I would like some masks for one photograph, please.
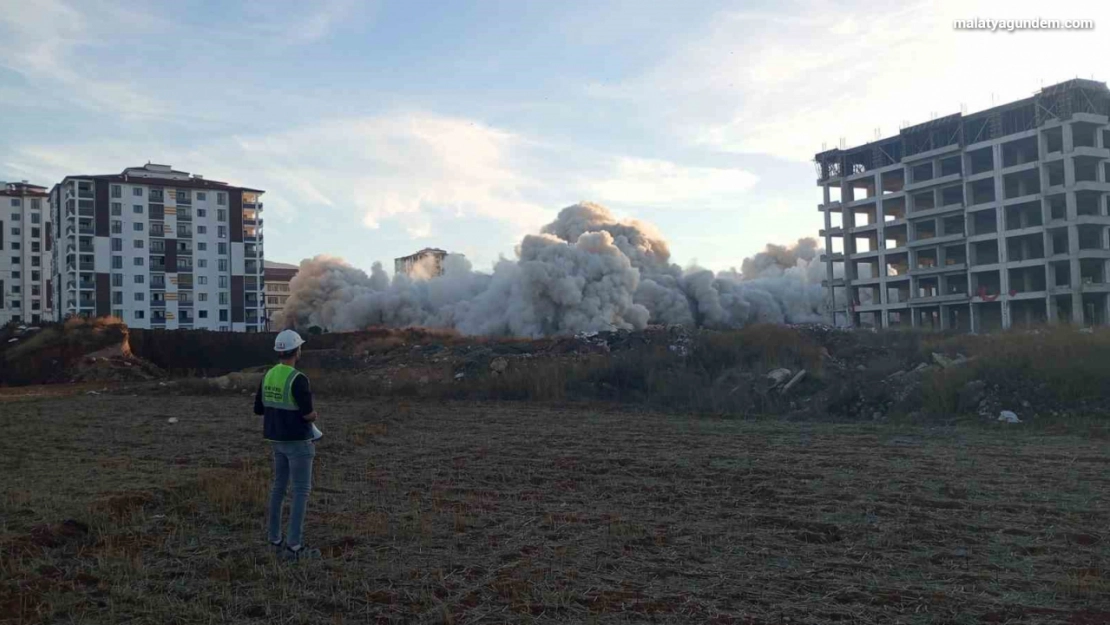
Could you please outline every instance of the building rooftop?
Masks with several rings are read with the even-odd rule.
[[[264,190],[232,185],[225,182],[206,179],[202,176],[174,169],[168,165],[161,165],[149,163],[143,166],[126,168],[119,174],[81,175],[68,175],[65,180],[75,179],[86,180],[102,180],[112,182],[139,182],[143,184],[154,184],[177,188],[189,188],[211,190],[239,190],[264,194]]]
[[[4,187],[0,189],[0,197],[47,197],[46,187],[30,184],[26,181],[17,182],[0,183]]]
[[[283,263],[267,260],[264,263],[264,269],[289,269],[298,270],[300,265],[293,264]]]

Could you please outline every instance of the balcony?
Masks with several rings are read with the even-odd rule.
[[[95,289],[95,281],[82,280],[77,283],[80,290],[91,290]]]
[[[176,195],[176,202],[178,206],[185,205],[191,205],[192,201],[191,193],[187,192],[178,192]]]
[[[159,190],[150,190],[148,197],[148,201],[154,203],[164,203],[164,195],[163,191]]]
[[[256,278],[246,278],[244,281],[244,291],[259,291],[259,284]]]
[[[92,207],[85,208],[87,207],[80,207],[77,212],[79,216],[83,216],[90,217],[95,216],[95,211]]]
[[[77,196],[78,198],[93,199],[94,197],[94,192],[90,189],[82,189],[78,191]]]
[[[192,211],[185,208],[179,207],[176,212],[176,218],[179,222],[182,221],[192,221],[193,218]]]
[[[95,271],[95,262],[80,262],[78,266],[80,270],[85,271]]]
[[[77,229],[78,233],[84,235],[95,235],[95,230],[94,226],[90,225],[86,225],[82,224]]]
[[[92,243],[81,243],[78,248],[80,252],[85,252],[90,253],[94,252],[94,247]]]
[[[193,235],[191,229],[186,230],[178,229],[177,234],[177,238],[182,239],[191,239]]]

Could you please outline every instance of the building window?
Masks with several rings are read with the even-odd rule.
[[[34,253],[40,253],[40,243],[37,241],[32,241],[31,244],[31,252]]]
[[[197,245],[197,250],[200,251],[206,251],[207,247],[206,246],[206,242],[198,242]]]
[[[208,293],[204,292],[198,293],[199,301],[204,302],[208,301]]]
[[[196,231],[198,235],[201,235],[206,234],[206,226],[204,225],[197,225]]]
[[[119,185],[112,185],[111,190],[111,197],[116,198],[122,198],[122,187]]]
[[[41,256],[32,256],[31,261],[32,259],[32,265],[33,267],[37,267],[41,265]]]
[[[21,256],[13,256],[11,260],[11,264],[13,265],[20,264],[21,260]]]
[[[18,271],[12,271],[11,274],[13,280],[19,280],[21,277],[21,273]]]
[[[219,312],[219,321],[224,322],[228,321],[228,311],[225,309],[221,309]],[[222,329],[226,331],[226,328],[222,328]]]
[[[112,257],[112,269],[123,269],[123,257],[117,255]]]
[[[228,272],[228,263],[227,259],[218,259],[218,270],[221,272]]]
[[[197,201],[206,201],[206,193],[204,192],[197,192],[196,197]]]
[[[217,204],[221,206],[226,205],[226,193],[222,192],[217,192]]]
[[[228,255],[228,248],[227,243],[221,242],[218,245],[218,254],[223,255]]]
[[[143,266],[144,264],[144,258],[142,257],[135,257],[134,260],[134,265],[137,266]]]
[[[41,229],[37,227],[33,227],[31,230],[31,237],[34,238],[40,238],[41,234]]]
[[[12,242],[11,244],[11,248],[13,251],[17,251],[21,250],[21,243],[19,242]]]
[[[111,216],[122,216],[122,204],[119,202],[111,202]]]
[[[160,223],[151,223],[150,230],[150,234],[153,236],[158,236],[160,237],[164,235],[164,224]]]
[[[41,279],[41,273],[38,271],[32,271],[31,276],[31,280],[34,281],[40,281]],[[19,276],[15,275],[17,276],[12,276],[17,278]]]
[[[22,233],[21,232],[20,228],[16,227],[11,227],[11,232],[12,236],[18,236]]]
[[[112,303],[115,305],[122,305],[123,301],[123,293],[119,291],[112,292]]]
[[[116,234],[122,233],[122,221],[118,220],[113,220],[111,223],[111,233]]]
[[[11,201],[10,205],[13,207],[21,207],[21,199],[19,198],[12,198]]]
[[[134,222],[133,227],[134,231],[140,232],[144,231],[144,226],[143,222]]]
[[[31,200],[31,206],[32,210],[41,210],[41,199],[37,198]]]
[[[21,292],[21,287],[17,285],[11,287],[11,292],[14,294],[20,294]]]
[[[142,292],[135,292],[134,297],[135,301],[145,301],[145,294]]]
[[[31,288],[32,288],[32,296],[37,296],[41,295],[40,286],[40,285],[33,284]]]
[[[220,305],[228,305],[228,293],[224,292],[220,292],[218,299]],[[225,319],[220,319],[223,320]]]
[[[117,273],[112,273],[111,276],[111,283],[113,287],[123,287],[123,274]]]
[[[133,205],[133,213],[138,214],[142,214],[143,212],[143,206],[141,205]]]
[[[134,311],[134,318],[137,319],[144,319],[145,315],[145,311],[144,311],[138,310],[140,311]]]
[[[114,317],[121,319],[123,318],[123,310],[121,309],[114,309],[112,313]],[[120,304],[122,303],[121,301]]]
[[[31,213],[31,223],[33,224],[37,224],[41,223],[41,213]]]
[[[143,284],[145,280],[145,276],[142,274],[136,274],[134,277],[134,283],[139,284]]]
[[[207,276],[198,276],[198,284],[201,285],[207,285]]]
[[[12,213],[11,216],[11,221],[13,222],[20,221],[21,215],[20,213]]]
[[[122,238],[111,238],[111,251],[122,251]]]
[[[135,239],[133,242],[134,248],[139,249],[143,249],[144,247],[144,240],[140,239]]]
[[[217,227],[218,233],[218,238],[227,238],[227,228],[224,226],[219,226]]]
[[[207,268],[207,259],[197,259],[197,267],[200,268]]]
[[[227,211],[224,209],[217,209],[217,221],[222,222],[227,222]]]
[[[202,208],[197,208],[197,217],[200,218],[205,218],[206,216],[206,209]]]
[[[143,195],[143,191],[141,187],[134,187],[133,190],[133,196],[138,197],[142,197]]]
[[[200,310],[199,313],[199,318],[206,319],[207,317],[207,310]]]

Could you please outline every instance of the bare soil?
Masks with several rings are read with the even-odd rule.
[[[267,553],[263,528],[271,460],[249,397],[56,396],[24,392],[0,404],[0,623],[531,623],[1062,623],[1085,625],[1110,622],[1110,444],[1105,426],[1040,428],[1018,425],[939,427],[730,420],[576,405],[380,400],[321,402],[322,428],[306,537],[326,555],[321,561],[283,564]]]

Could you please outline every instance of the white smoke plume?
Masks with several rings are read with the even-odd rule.
[[[825,303],[821,281],[825,273],[814,239],[802,239],[793,247],[769,245],[765,251],[743,261],[741,271],[714,272],[698,268],[683,269],[672,263],[665,239],[650,225],[634,220],[619,220],[599,204],[583,203],[566,208],[537,235],[527,235],[517,248],[517,260],[499,260],[491,274],[473,271],[469,261],[458,255],[447,255],[440,276],[397,274],[391,281],[378,262],[374,264],[369,275],[337,258],[325,256],[304,260],[291,283],[291,293],[278,327],[320,327],[335,331],[354,330],[376,325],[455,328],[464,334],[531,337],[618,329],[641,330],[650,323],[693,325],[718,329],[737,328],[755,322],[792,323],[824,321]]]

